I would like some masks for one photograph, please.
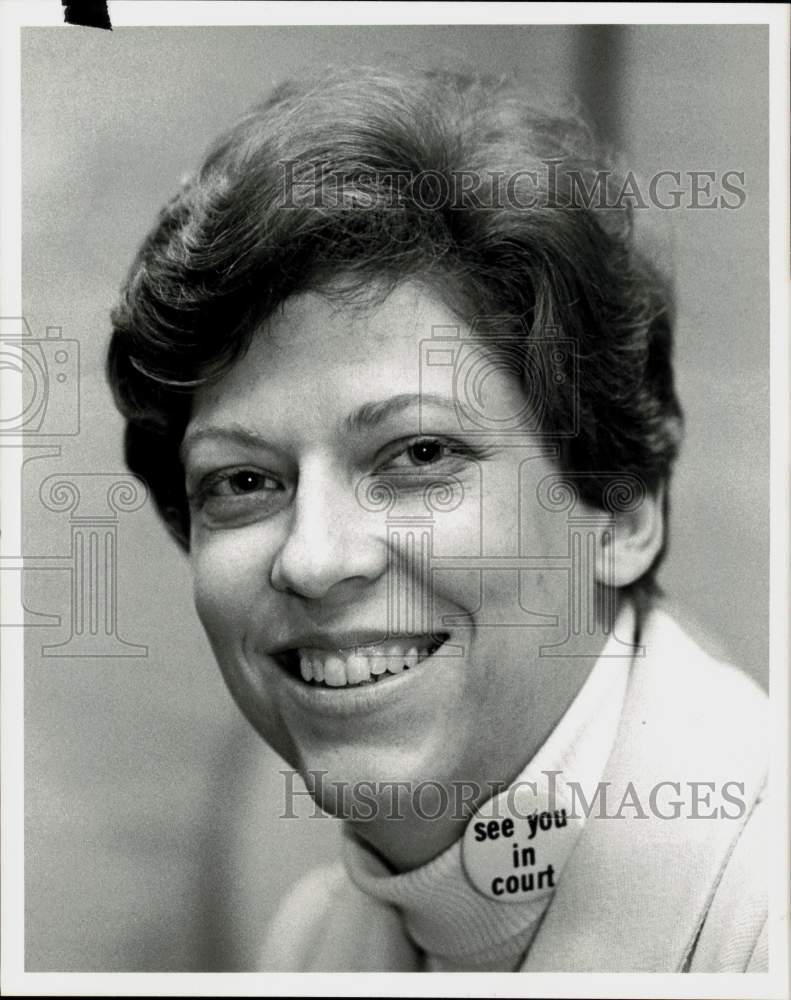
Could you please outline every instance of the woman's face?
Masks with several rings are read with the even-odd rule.
[[[323,773],[317,796],[328,810],[344,813],[355,783],[440,782],[476,783],[467,799],[487,799],[493,783],[511,780],[543,741],[579,687],[594,660],[539,655],[539,647],[563,640],[568,620],[568,573],[549,569],[518,572],[506,562],[516,556],[557,557],[567,552],[567,520],[537,503],[536,485],[555,469],[548,453],[527,430],[515,432],[514,414],[524,413],[526,399],[517,374],[492,354],[473,406],[499,434],[458,422],[452,366],[470,345],[469,331],[439,298],[408,282],[380,302],[338,306],[316,292],[293,297],[257,334],[248,353],[220,382],[197,392],[183,448],[192,523],[191,550],[196,606],[232,695],[261,735],[315,787],[307,771]],[[428,501],[425,487],[440,484]]]

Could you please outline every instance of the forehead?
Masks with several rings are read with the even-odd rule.
[[[274,371],[279,371],[279,362],[289,367],[298,355],[323,360],[332,367],[347,366],[369,361],[386,363],[388,358],[398,358],[400,367],[419,367],[421,342],[432,337],[432,330],[446,326],[463,327],[461,321],[437,295],[416,283],[406,282],[397,286],[387,295],[378,287],[373,287],[370,294],[355,295],[353,299],[325,295],[320,292],[310,292],[290,298],[261,330],[263,351],[269,356]]]
[[[210,427],[242,425],[286,446],[297,444],[301,448],[342,435],[342,429],[360,425],[355,415],[366,411],[371,426],[373,414],[402,414],[402,427],[448,433],[460,429],[457,405],[486,413],[486,426],[496,432],[504,423],[513,424],[526,409],[523,385],[511,357],[471,336],[470,327],[435,293],[417,283],[405,283],[383,296],[381,288],[352,300],[311,291],[291,298],[257,331],[246,355],[219,381],[200,389],[194,397],[188,438]],[[445,412],[440,420],[437,407]],[[429,414],[424,425],[421,414]]]
[[[339,392],[353,388],[363,396],[420,391],[421,350],[438,329],[464,330],[464,324],[441,299],[417,284],[403,283],[387,295],[356,296],[353,302],[311,291],[291,298],[258,329],[245,356],[218,382],[199,389],[194,398],[193,415],[220,408],[243,406],[254,396],[264,392],[273,402],[280,396],[314,405],[333,401]]]

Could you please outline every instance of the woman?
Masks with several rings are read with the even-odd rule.
[[[666,548],[669,480],[682,433],[671,363],[671,302],[667,287],[633,245],[626,189],[581,120],[531,101],[512,85],[437,73],[406,77],[362,71],[279,88],[217,142],[199,171],[168,205],[138,254],[115,314],[108,373],[127,424],[127,461],[145,479],[174,538],[190,553],[198,612],[231,693],[256,730],[304,779],[320,806],[345,820],[344,864],[305,875],[276,916],[264,947],[263,967],[284,970],[758,970],[765,961],[765,890],[760,872],[763,696],[745,676],[708,658],[659,607],[656,573]]]

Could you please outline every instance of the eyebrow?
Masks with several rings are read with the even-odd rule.
[[[352,433],[360,430],[374,428],[390,418],[416,405],[429,405],[438,406],[455,413],[456,409],[455,402],[452,398],[430,393],[404,393],[383,400],[364,404],[347,416],[344,422],[345,428]]]
[[[431,393],[404,393],[382,400],[365,403],[346,416],[343,421],[343,426],[350,434],[377,427],[387,420],[417,405],[432,405],[456,414],[456,404],[452,398]],[[203,440],[230,440],[255,447],[272,447],[271,442],[254,430],[236,421],[219,426],[198,427],[185,435],[179,450],[180,460],[184,463],[188,450]]]
[[[228,440],[258,448],[271,446],[270,442],[260,434],[238,422],[231,422],[220,426],[212,426],[200,427],[185,434],[179,449],[179,457],[183,466],[189,450],[203,440]]]

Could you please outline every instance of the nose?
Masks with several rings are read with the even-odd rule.
[[[354,487],[332,472],[307,469],[301,472],[287,533],[271,564],[270,581],[276,590],[311,600],[331,600],[341,602],[351,597],[386,573],[388,562],[386,541],[377,532],[370,516],[356,502]]]

